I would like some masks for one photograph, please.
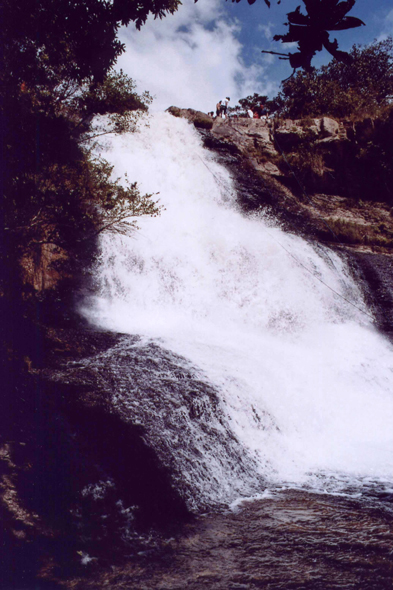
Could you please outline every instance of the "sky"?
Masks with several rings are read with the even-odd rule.
[[[231,98],[230,106],[235,106],[238,100],[256,92],[273,98],[279,90],[281,81],[293,73],[288,61],[279,60],[276,56],[262,54],[260,50],[289,51],[294,52],[294,45],[272,41],[273,35],[286,33],[286,14],[300,5],[304,12],[302,0],[284,0],[278,5],[276,0],[271,0],[271,9],[267,7],[263,0],[258,0],[251,6],[244,0],[237,3],[229,0],[182,0],[182,4],[174,15],[169,15],[162,19],[149,18],[146,24],[138,32],[133,24],[120,30],[120,38],[127,50],[118,60],[117,69],[121,69],[136,81],[139,93],[148,90],[153,97],[152,111],[162,111],[171,106],[196,109],[205,112],[213,111],[217,102],[227,96]],[[367,25],[355,29],[330,33],[330,39],[337,38],[341,50],[349,50],[354,43],[367,44],[376,39],[381,40],[393,34],[393,8],[391,0],[357,0],[349,15],[360,18]],[[323,49],[312,62],[317,67],[330,61],[330,55]]]

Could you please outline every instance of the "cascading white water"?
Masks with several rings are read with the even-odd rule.
[[[160,201],[166,208],[159,218],[140,220],[141,229],[132,237],[109,235],[102,237],[101,252],[95,271],[98,285],[95,297],[85,304],[84,313],[97,325],[125,333],[142,335],[187,358],[201,369],[220,394],[222,409],[235,436],[255,459],[258,471],[270,481],[281,482],[313,483],[317,473],[333,474],[337,477],[393,479],[393,367],[391,345],[375,330],[369,317],[360,311],[365,308],[361,293],[338,256],[327,249],[314,248],[302,239],[285,233],[262,215],[245,215],[238,209],[229,173],[216,163],[212,154],[203,149],[199,135],[186,121],[166,114],[157,114],[137,133],[115,141],[108,157],[115,165],[116,176],[126,172],[131,180],[137,180],[143,192],[159,192]]]

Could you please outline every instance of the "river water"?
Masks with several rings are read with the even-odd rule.
[[[128,335],[115,351],[120,361],[106,363],[113,368],[113,407],[145,427],[147,439],[167,466],[172,465],[175,480],[196,520],[165,541],[148,559],[141,555],[123,571],[125,588],[391,588],[393,541],[390,510],[393,487],[393,346],[375,329],[371,313],[342,259],[335,252],[286,233],[262,211],[248,216],[240,210],[229,173],[215,161],[214,154],[204,150],[198,133],[184,120],[158,113],[137,133],[117,140],[105,156],[115,164],[116,176],[125,173],[140,184],[141,192],[157,193],[165,209],[159,218],[140,220],[140,229],[132,236],[106,235],[101,242],[101,252],[94,269],[96,292],[84,305],[83,312],[94,325]],[[107,578],[112,588],[123,587],[113,577]],[[97,359],[97,368],[107,360]]]
[[[380,590],[393,588],[393,530],[390,515],[371,501],[302,492],[277,491],[265,493],[263,498],[245,503],[233,513],[209,513],[198,516],[195,522],[184,525],[175,533],[136,555],[130,555],[126,563],[99,571],[92,570],[90,578],[75,579],[71,587],[80,590],[87,588],[103,588],[135,590],[184,590],[239,590],[278,589],[315,590],[339,589]]]

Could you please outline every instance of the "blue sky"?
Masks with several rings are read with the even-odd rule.
[[[262,0],[258,0],[251,6],[244,0],[238,3],[222,0],[199,0],[196,4],[191,0],[184,0],[177,13],[160,20],[149,19],[139,32],[132,26],[121,31],[121,38],[128,49],[117,64],[137,81],[139,91],[148,90],[155,98],[152,110],[163,110],[173,105],[185,108],[189,107],[207,112],[213,109],[219,99],[229,95],[233,106],[240,98],[256,92],[272,97],[278,92],[281,80],[289,76],[292,71],[288,62],[261,53],[262,49],[286,52],[285,45],[272,40],[273,35],[286,33],[286,13],[304,4],[301,0],[282,0],[280,5],[272,0],[270,10]],[[358,0],[349,14],[363,20],[367,25],[359,28],[330,34],[332,39],[337,37],[340,49],[347,50],[355,43],[366,44],[393,34],[393,8],[391,0]],[[313,65],[318,66],[328,62],[331,58],[325,50],[314,60]]]

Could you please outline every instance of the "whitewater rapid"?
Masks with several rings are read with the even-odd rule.
[[[256,470],[269,482],[315,485],[321,473],[333,480],[393,481],[393,373],[392,348],[388,341],[376,331],[361,292],[338,255],[327,249],[313,246],[299,237],[285,233],[273,221],[262,214],[245,215],[239,209],[230,175],[202,145],[200,136],[187,121],[162,113],[151,117],[149,126],[141,126],[139,132],[114,140],[110,151],[103,155],[115,165],[115,177],[127,173],[130,180],[139,182],[141,192],[156,193],[165,209],[159,217],[138,220],[140,228],[133,236],[106,235],[101,238],[101,251],[94,269],[96,294],[84,303],[83,312],[95,325],[118,332],[142,336],[142,343],[155,342],[188,360],[202,372],[219,393],[221,409],[234,436],[255,460]]]

